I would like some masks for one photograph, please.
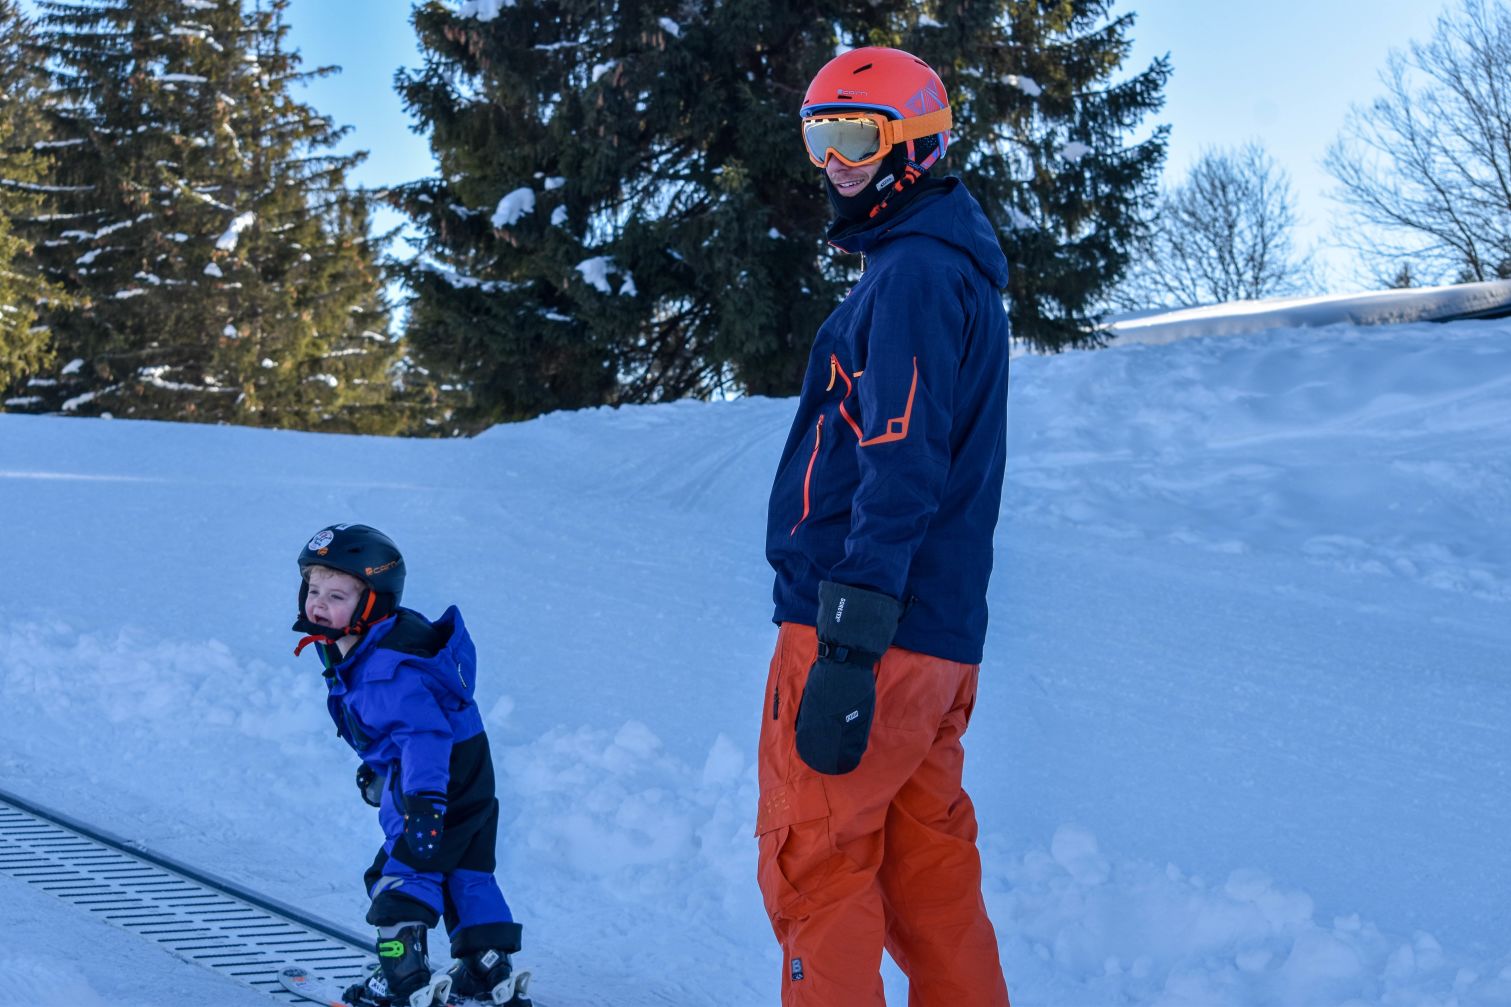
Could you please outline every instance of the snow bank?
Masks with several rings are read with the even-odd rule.
[[[1478,317],[1492,313],[1511,314],[1511,279],[1428,288],[1415,288],[1347,295],[1333,295],[1241,301],[1194,308],[1154,312],[1115,320],[1110,326],[1119,343],[1160,344],[1193,337],[1246,334],[1275,329],[1314,328],[1332,325],[1380,326]]]

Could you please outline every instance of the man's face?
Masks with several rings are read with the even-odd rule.
[[[305,614],[309,621],[325,626],[344,629],[350,625],[358,602],[364,590],[364,584],[356,578],[341,572],[317,569],[311,569],[309,576],[305,608]]]
[[[841,196],[852,197],[860,193],[874,179],[881,167],[881,160],[859,167],[850,167],[831,154],[827,159],[824,170],[830,182]]]

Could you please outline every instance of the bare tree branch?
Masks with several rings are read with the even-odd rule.
[[[1309,258],[1298,254],[1291,239],[1297,222],[1294,195],[1288,178],[1259,144],[1251,143],[1235,150],[1215,150],[1204,152],[1183,183],[1166,193],[1137,263],[1114,299],[1121,308],[1186,306],[1297,293],[1313,284]]]
[[[1367,107],[1354,107],[1323,163],[1339,185],[1335,195],[1351,218],[1339,238],[1371,261],[1383,275],[1410,266],[1409,274],[1426,282],[1484,280],[1511,276],[1511,9],[1497,0],[1460,0],[1458,6],[1439,17],[1430,40],[1392,53],[1381,78],[1386,93]]]

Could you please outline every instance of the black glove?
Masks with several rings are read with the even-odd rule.
[[[374,807],[380,807],[386,776],[381,774],[371,766],[364,762],[360,764],[356,774],[356,784],[363,799],[366,803]]]
[[[431,792],[406,794],[402,797],[405,822],[405,836],[409,849],[418,860],[429,861],[439,850],[443,834],[446,805],[445,795]]]
[[[799,706],[796,722],[796,749],[805,763],[821,774],[840,775],[855,770],[866,750],[875,704],[875,682],[874,667],[891,644],[903,609],[901,604],[885,594],[826,581],[820,584],[817,624],[818,658],[810,671]]]

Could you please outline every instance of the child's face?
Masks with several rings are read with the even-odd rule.
[[[344,628],[350,625],[360,598],[364,590],[364,584],[356,578],[342,572],[312,569],[309,574],[307,595],[305,605],[305,615],[311,621],[323,626]]]

